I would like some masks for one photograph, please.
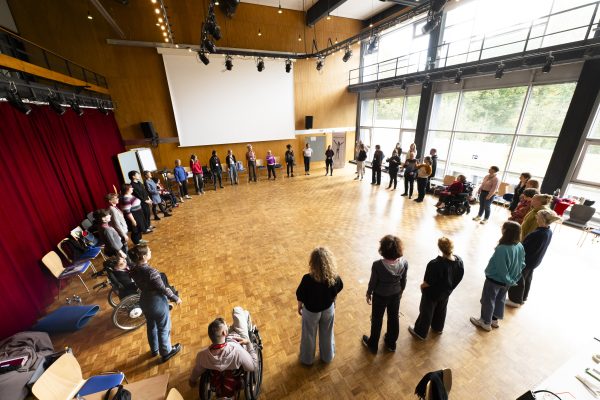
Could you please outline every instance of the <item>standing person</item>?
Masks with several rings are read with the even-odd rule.
[[[248,166],[248,172],[249,182],[253,181],[257,183],[256,170],[256,158],[255,153],[251,144],[248,144],[247,147],[246,158]]]
[[[481,224],[486,224],[489,218],[491,211],[491,205],[496,192],[499,186],[499,180],[497,176],[499,169],[497,166],[491,166],[488,171],[488,175],[485,176],[478,190],[479,200],[479,208],[478,215],[472,219],[475,221],[480,221]],[[484,216],[483,220],[480,218]]]
[[[502,227],[502,236],[485,270],[486,279],[483,287],[481,301],[481,312],[479,318],[475,317],[470,318],[471,323],[488,332],[495,328],[499,328],[499,320],[503,319],[506,295],[508,288],[516,284],[520,277],[525,263],[525,254],[524,249],[520,241],[521,228],[518,223],[511,221],[506,221]]]
[[[418,197],[413,201],[419,202],[423,202],[426,192],[427,183],[432,171],[431,163],[431,159],[428,155],[424,160],[424,164],[417,164],[417,183]]]
[[[384,336],[385,348],[393,353],[396,349],[396,343],[399,333],[399,309],[401,297],[406,285],[408,265],[407,261],[403,258],[403,243],[397,236],[387,235],[380,240],[379,253],[384,258],[373,262],[366,297],[367,304],[372,305],[371,325],[370,336],[362,335],[362,342],[373,355],[377,352],[384,314],[387,309],[387,332]]]
[[[367,158],[367,151],[364,144],[360,143],[362,144],[359,144],[359,149],[357,157],[357,175],[355,179],[355,180],[359,180],[357,179],[363,180],[365,171],[365,162]]]
[[[181,165],[181,159],[176,159],[175,162],[175,167],[173,173],[175,180],[176,181],[180,191],[181,198],[191,199],[188,193],[187,184],[187,173]]]
[[[415,323],[414,328],[409,326],[408,329],[411,334],[418,339],[423,340],[427,338],[430,327],[436,333],[441,334],[444,328],[449,296],[462,280],[464,273],[464,265],[462,259],[458,256],[453,254],[454,248],[453,242],[449,238],[443,237],[438,240],[438,247],[442,254],[428,263],[426,269],[423,281],[420,286],[422,294],[419,309],[419,315]]]
[[[531,208],[531,202],[534,196],[540,192],[536,189],[530,188],[525,188],[520,196],[520,200],[515,210],[511,212],[511,216],[507,219],[522,224],[525,217]]]
[[[147,171],[144,171],[145,185],[146,189],[149,194],[151,198],[152,204],[152,211],[154,216],[154,220],[160,220],[160,217],[158,216],[157,207],[160,209],[164,217],[170,217],[172,214],[166,210],[161,197],[160,194],[157,183],[153,180],[151,172]]]
[[[384,153],[380,150],[380,145],[375,145],[375,151],[373,155],[372,164],[372,180],[371,185],[380,185],[381,181],[381,171],[384,158]]]
[[[275,164],[276,164],[274,155],[272,154],[271,150],[268,150],[267,153],[266,158],[268,174],[268,180],[270,180],[272,173],[274,181],[276,179]]]
[[[122,239],[124,244],[128,242],[128,227],[123,213],[117,206],[119,202],[119,196],[115,193],[108,193],[105,197],[105,199],[109,205],[108,210],[111,216],[111,219],[109,223],[116,231]]]
[[[432,192],[431,187],[431,179],[435,178],[436,173],[437,169],[437,160],[438,158],[437,153],[437,149],[433,148],[431,149],[430,150],[431,164],[431,168],[432,170],[430,176],[428,177],[426,189],[427,193]]]
[[[111,215],[109,211],[105,209],[99,209],[94,212],[94,218],[97,225],[99,227],[98,232],[104,246],[104,254],[109,257],[116,256],[125,258],[127,250],[127,241],[124,242],[122,238],[116,230],[110,225]]]
[[[312,150],[313,151],[308,142],[307,142],[304,149],[303,150],[304,163],[305,171],[305,175],[310,175],[310,162],[312,154]]]
[[[138,245],[129,251],[130,258],[134,264],[131,270],[130,275],[140,290],[140,306],[146,319],[147,331],[147,336],[152,356],[161,355],[161,362],[165,362],[177,354],[184,347],[178,343],[171,347],[170,335],[171,331],[171,319],[169,311],[168,299],[178,305],[183,301],[174,293],[170,287],[166,286],[161,277],[159,272],[148,264],[151,258],[152,253],[149,247],[144,245]]]
[[[196,192],[197,195],[204,194],[203,172],[202,167],[196,155],[192,153],[190,160],[190,169],[193,175],[193,179]]]
[[[537,229],[526,236],[522,242],[525,253],[525,266],[519,279],[516,286],[512,286],[508,291],[508,299],[505,304],[511,307],[518,308],[527,300],[531,285],[534,270],[541,264],[552,238],[552,233],[550,226],[552,223],[561,219],[553,210],[542,209],[536,215]]]
[[[413,158],[411,159],[407,159],[404,164],[404,192],[401,196],[407,196],[410,200],[412,197],[414,186],[414,182],[417,175],[417,160]]]
[[[237,186],[238,182],[237,161],[235,155],[234,156],[231,149],[229,149],[226,158],[226,164],[228,167],[228,173],[231,184],[232,185],[236,184]]]
[[[418,153],[417,148],[415,143],[411,143],[413,144],[410,144],[409,149],[407,153],[407,160],[412,159],[416,159],[418,155]]]
[[[145,224],[148,229],[152,229],[155,227],[151,225],[150,218],[150,206],[152,203],[148,193],[145,188],[143,183],[141,181],[141,177],[139,171],[130,171],[128,175],[129,175],[131,185],[133,189],[133,195],[141,200],[141,205],[144,217]]]
[[[390,189],[393,182],[393,190],[396,190],[398,174],[400,166],[401,161],[398,153],[396,149],[394,149],[391,157],[386,160],[388,163],[388,170],[390,177],[390,182],[387,189]]]
[[[402,155],[402,150],[401,143],[399,142],[397,142],[395,146],[394,150],[396,150],[398,156],[401,157]]]
[[[291,177],[294,177],[294,173],[293,170],[295,159],[294,152],[292,148],[291,144],[287,144],[286,147],[287,149],[285,153],[285,157],[287,176],[289,178],[291,172]]]
[[[520,197],[524,190],[527,183],[531,177],[531,173],[525,172],[520,175],[519,179],[519,183],[517,185],[514,190],[514,194],[510,204],[508,208],[511,212],[516,209],[520,201]]]
[[[335,260],[331,252],[327,248],[319,247],[312,251],[309,261],[309,273],[304,275],[297,289],[296,294],[298,305],[298,313],[302,318],[302,333],[300,347],[300,362],[306,365],[312,365],[315,355],[317,332],[319,337],[319,351],[321,360],[326,363],[331,362],[335,355],[334,325],[335,309],[335,302],[337,295],[343,288],[343,282],[337,273]]]
[[[521,242],[525,239],[527,235],[534,231],[537,227],[536,216],[539,211],[544,210],[549,210],[549,205],[553,199],[553,195],[543,194],[535,194],[532,199],[529,212],[525,216],[521,225]]]
[[[216,150],[213,150],[211,154],[211,158],[209,159],[209,163],[212,175],[214,187],[215,192],[217,188],[217,180],[218,180],[220,188],[224,188],[222,184],[222,167],[220,159],[218,158]]]
[[[331,145],[328,145],[327,149],[325,152],[325,159],[326,171],[325,175],[326,177],[329,171],[330,175],[331,176],[332,176],[333,170],[333,158],[335,154],[331,147]]]
[[[122,186],[121,197],[119,202],[119,206],[123,213],[130,231],[132,241],[135,245],[146,242],[142,240],[143,233],[152,233],[152,230],[147,229],[141,205],[141,201],[133,195],[133,187],[129,184],[123,184]]]

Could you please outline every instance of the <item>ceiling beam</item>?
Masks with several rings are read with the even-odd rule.
[[[311,7],[307,10],[306,15],[306,25],[311,27],[315,25],[319,20],[328,15],[337,8],[348,0],[319,0]]]
[[[89,0],[94,6],[98,11],[105,19],[114,31],[123,39],[126,37],[123,31],[109,13],[100,2],[99,0]]]
[[[423,3],[420,3],[422,2],[411,0],[379,0],[381,1],[395,3],[399,5],[402,5],[411,7],[415,7]]]
[[[388,8],[377,14],[373,15],[373,16],[362,21],[363,27],[367,27],[371,24],[375,25],[380,22],[402,11],[406,11],[409,7],[400,4],[396,4]]]

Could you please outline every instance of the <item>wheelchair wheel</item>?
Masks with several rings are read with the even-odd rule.
[[[257,355],[258,363],[258,367],[256,371],[252,372],[248,372],[246,375],[246,384],[244,389],[245,395],[246,400],[257,400],[259,396],[262,382],[263,374],[263,367],[262,346],[262,342],[258,330],[255,329],[252,333],[251,339],[255,347]]]
[[[205,400],[216,399],[216,395],[213,391],[211,387],[210,380],[210,373],[206,372],[202,374],[199,385],[199,392],[200,398],[201,400]]]
[[[130,330],[135,329],[143,325],[146,321],[140,306],[139,303],[140,294],[134,294],[123,298],[113,312],[112,317],[113,323],[119,328],[125,330]]]
[[[120,302],[120,299],[117,292],[112,288],[111,288],[108,293],[107,297],[108,303],[112,306],[110,307],[116,308]]]
[[[457,207],[455,211],[456,215],[461,215],[465,214],[467,210],[466,209],[464,206],[465,205],[461,205]]]

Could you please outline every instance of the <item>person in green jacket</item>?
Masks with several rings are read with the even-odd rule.
[[[525,216],[521,225],[521,241],[523,241],[528,234],[534,231],[537,227],[536,216],[538,212],[543,209],[549,209],[549,205],[552,200],[552,196],[547,194],[538,194],[534,195],[531,201],[531,208],[529,212]]]
[[[520,241],[521,227],[518,223],[511,221],[506,221],[502,227],[502,236],[485,270],[486,279],[483,287],[481,301],[481,310],[480,317],[471,317],[470,320],[474,325],[488,332],[495,328],[499,328],[499,320],[503,318],[506,296],[509,287],[516,285],[521,276],[522,271],[525,265],[525,251]]]

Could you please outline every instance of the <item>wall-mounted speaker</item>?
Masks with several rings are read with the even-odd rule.
[[[313,116],[305,116],[305,129],[312,129],[313,127]]]
[[[155,130],[152,122],[141,122],[140,125],[145,138],[152,139],[158,139],[158,134]]]

